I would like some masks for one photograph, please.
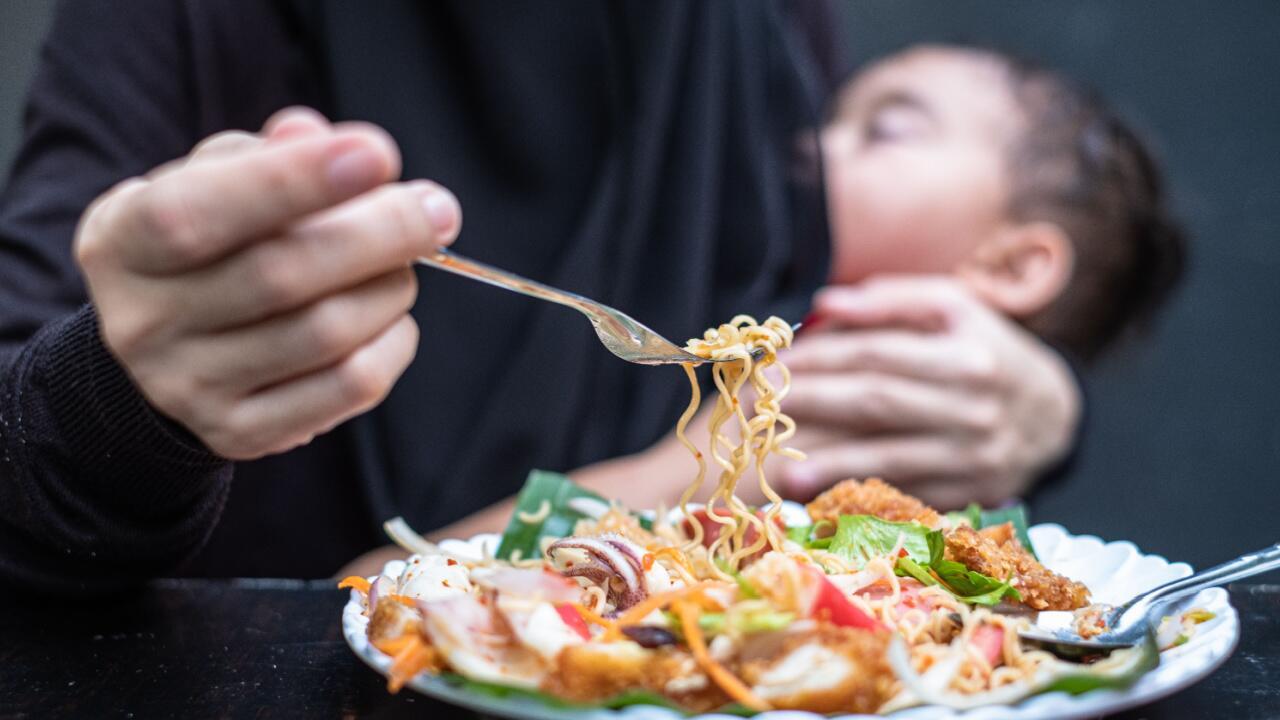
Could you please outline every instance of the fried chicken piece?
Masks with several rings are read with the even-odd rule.
[[[741,666],[741,676],[752,687],[752,691],[775,708],[803,710],[819,713],[847,712],[852,713],[873,713],[894,693],[896,678],[886,658],[890,632],[838,627],[829,623],[821,623],[815,630],[787,637],[780,652],[768,658],[748,661]]]
[[[978,531],[966,525],[957,526],[945,534],[945,557],[963,564],[970,569],[998,579],[1014,576],[1013,585],[1020,593],[1025,604],[1036,610],[1073,610],[1089,605],[1089,591],[1084,585],[1046,569],[1015,538],[1011,524],[1006,524]]]
[[[931,528],[940,527],[942,519],[939,514],[919,500],[898,490],[878,478],[871,478],[863,482],[847,480],[837,484],[810,502],[806,507],[815,524],[823,519],[834,524],[840,515],[871,515],[894,522],[916,522]]]
[[[684,650],[670,647],[654,650],[647,650],[632,642],[611,642],[568,646],[557,655],[555,666],[543,682],[543,690],[553,695],[577,702],[590,703],[607,699],[629,690],[643,689],[659,693],[692,712],[706,712],[725,705],[731,699],[702,672],[692,654]]]

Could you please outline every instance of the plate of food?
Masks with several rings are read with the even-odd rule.
[[[1021,507],[941,513],[880,480],[845,481],[804,506],[782,501],[770,488],[763,470],[768,455],[797,456],[785,446],[796,426],[781,410],[789,380],[775,353],[792,340],[788,324],[740,317],[689,343],[687,350],[711,360],[715,389],[707,458],[690,442],[694,480],[671,511],[632,512],[553,472],[531,472],[505,533],[429,543],[398,519],[386,523],[389,536],[412,554],[371,578],[349,577],[341,584],[353,590],[342,617],[345,638],[357,656],[385,677],[392,692],[407,688],[489,715],[518,718],[618,719],[750,716],[762,717],[1043,718],[1093,717],[1151,701],[1202,679],[1228,657],[1239,638],[1239,622],[1224,590],[1208,590],[1173,606],[1146,642],[1105,655],[1065,660],[1019,638],[1036,611],[1075,611],[1079,628],[1086,629],[1102,607],[1190,573],[1189,566],[1140,552],[1133,544],[1071,534],[1057,524],[1028,525]],[[745,475],[758,482],[771,504],[749,508],[733,491]],[[700,386],[690,365],[691,402],[676,427],[680,438],[700,403]]]

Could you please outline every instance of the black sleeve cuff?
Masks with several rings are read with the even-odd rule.
[[[189,431],[155,411],[101,340],[96,313],[92,306],[85,306],[71,317],[49,324],[33,339],[35,358],[31,381],[43,386],[52,422],[56,425],[77,475],[98,484],[102,501],[127,505],[134,516],[139,512],[154,518],[189,505],[198,494],[208,491],[206,475],[231,464],[213,453]]]

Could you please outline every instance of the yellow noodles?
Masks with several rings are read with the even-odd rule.
[[[801,460],[804,455],[783,445],[795,434],[795,422],[781,411],[780,403],[789,391],[790,373],[778,360],[777,351],[790,346],[794,334],[789,324],[774,316],[760,324],[751,316],[739,315],[728,323],[707,331],[701,339],[692,339],[685,349],[708,360],[726,360],[712,364],[712,378],[719,393],[710,418],[710,455],[722,471],[704,512],[710,521],[723,526],[708,549],[709,557],[720,561],[731,570],[737,570],[744,559],[766,548],[780,551],[784,537],[776,522],[782,500],[767,482],[764,465],[770,453]],[[686,552],[703,544],[705,533],[702,524],[692,517],[687,506],[703,485],[707,468],[706,458],[684,434],[688,424],[697,412],[700,402],[700,391],[692,365],[684,365],[692,388],[691,402],[677,424],[676,435],[697,461],[697,475],[679,501],[683,515],[688,518],[693,537],[684,545]],[[734,494],[736,485],[753,463],[761,493],[773,503],[762,519]],[[755,395],[750,418],[742,407],[741,391],[749,382]],[[721,430],[734,417],[738,421],[739,441],[733,443]],[[776,388],[765,372],[768,367],[778,367],[783,382]],[[730,576],[713,561],[710,572],[723,578]],[[752,351],[763,350],[763,356],[757,361],[752,359]],[[749,529],[756,529],[754,539],[747,541]]]

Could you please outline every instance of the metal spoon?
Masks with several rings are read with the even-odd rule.
[[[1073,629],[1073,612],[1040,612],[1035,625],[1018,633],[1024,641],[1043,648],[1062,658],[1071,659],[1087,656],[1106,655],[1115,650],[1130,647],[1141,642],[1154,628],[1154,616],[1158,607],[1190,596],[1202,590],[1256,575],[1280,567],[1280,542],[1268,548],[1243,555],[1238,558],[1184,578],[1175,580],[1140,594],[1103,614],[1102,619],[1108,630],[1090,639],[1081,638]]]
[[[729,360],[711,360],[689,353],[636,320],[618,310],[572,292],[564,291],[446,250],[440,250],[433,256],[417,258],[419,263],[509,290],[577,309],[588,317],[601,341],[610,352],[629,362],[652,365],[660,364],[720,362]],[[757,361],[764,355],[764,349],[756,349],[751,355]],[[800,329],[799,323],[792,328]]]

